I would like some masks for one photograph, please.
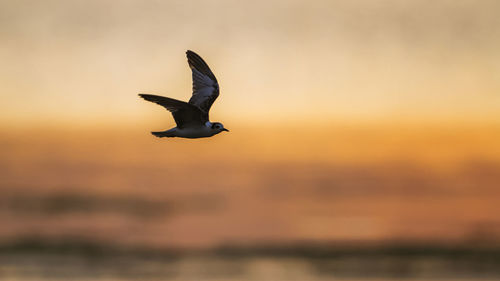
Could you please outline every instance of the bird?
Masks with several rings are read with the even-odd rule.
[[[150,132],[155,136],[161,138],[165,137],[169,138],[176,137],[193,139],[211,137],[224,131],[229,132],[221,122],[209,122],[209,111],[212,105],[219,95],[219,86],[218,81],[206,62],[198,55],[198,54],[188,49],[186,53],[189,66],[192,72],[192,95],[189,102],[182,101],[162,96],[141,93],[139,96],[145,100],[162,106],[168,110],[172,114],[177,126],[166,131],[154,132]]]

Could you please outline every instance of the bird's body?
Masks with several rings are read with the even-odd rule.
[[[218,133],[217,130],[213,130],[211,127],[213,123],[207,122],[209,124],[198,126],[192,126],[184,128],[175,127],[166,131],[160,132],[152,132],[152,134],[158,137],[170,137],[193,138],[199,138],[210,137]]]
[[[213,123],[209,121],[209,111],[211,106],[219,94],[219,88],[217,80],[208,66],[199,55],[189,50],[186,52],[189,65],[192,71],[193,85],[193,93],[191,98],[188,103],[170,98],[161,96],[145,94],[138,95],[148,101],[156,103],[164,107],[171,112],[177,125],[177,127],[161,132],[152,132],[152,134],[158,137],[168,137],[197,138],[210,137],[223,131],[228,131],[221,123],[215,122]]]

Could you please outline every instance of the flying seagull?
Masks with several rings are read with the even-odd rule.
[[[148,101],[156,103],[164,107],[171,112],[175,121],[177,126],[171,129],[160,132],[152,132],[153,136],[160,137],[201,138],[213,136],[223,131],[228,131],[221,123],[217,122],[213,123],[209,121],[209,111],[212,105],[219,95],[219,86],[216,78],[204,60],[199,55],[189,49],[186,53],[189,65],[192,71],[193,89],[192,96],[188,103],[174,99],[157,95],[143,94],[138,95]]]

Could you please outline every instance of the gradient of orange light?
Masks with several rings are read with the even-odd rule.
[[[189,48],[199,52],[211,65],[220,81],[222,93],[213,110],[212,119],[238,123],[276,123],[287,124],[304,121],[324,124],[347,120],[416,120],[431,121],[435,120],[491,122],[500,118],[499,39],[498,3],[494,1],[463,1],[458,4],[440,0],[430,6],[420,1],[406,1],[404,5],[395,0],[346,2],[342,1],[259,1],[247,3],[193,1],[189,3],[178,1],[165,2],[128,0],[117,4],[113,1],[89,1],[85,3],[53,0],[50,5],[24,2],[2,3],[2,13],[9,15],[2,26],[0,56],[4,65],[0,70],[0,122],[6,124],[92,124],[97,125],[128,124],[161,118],[152,107],[137,98],[137,92],[157,93],[184,100],[190,96],[190,73],[183,53]]]

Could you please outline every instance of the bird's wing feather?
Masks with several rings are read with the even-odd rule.
[[[173,116],[178,128],[182,128],[191,125],[204,125],[208,120],[208,114],[204,112],[197,107],[191,104],[181,101],[161,96],[146,94],[139,94],[139,96],[148,101],[153,102],[162,106],[172,113]]]
[[[204,60],[198,55],[189,50],[186,52],[188,60],[188,63],[192,71],[193,89],[193,93],[191,98],[188,103],[196,106],[208,114],[210,108],[219,95],[219,86],[216,78]]]

